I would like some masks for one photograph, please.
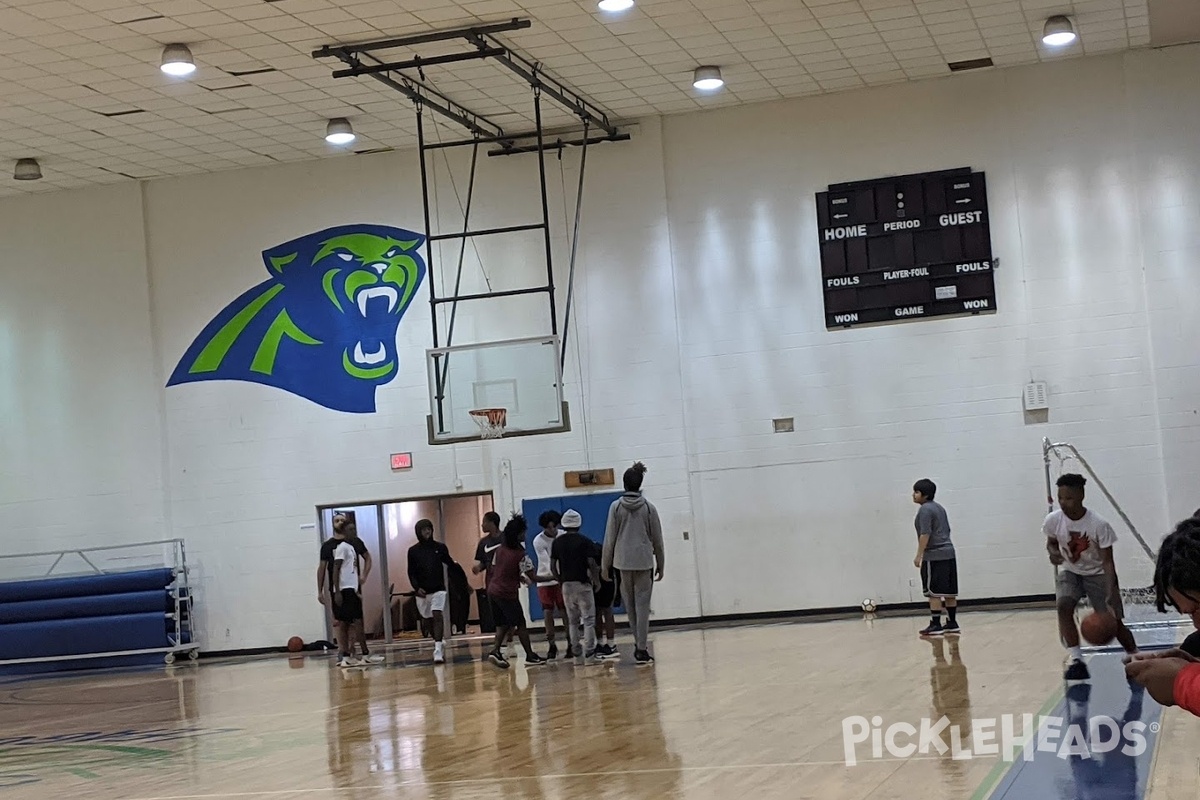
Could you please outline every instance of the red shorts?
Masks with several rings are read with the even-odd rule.
[[[538,587],[538,595],[540,603],[544,609],[550,609],[565,610],[565,605],[562,592],[560,585],[542,585]]]

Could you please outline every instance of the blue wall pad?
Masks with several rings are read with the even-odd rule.
[[[174,600],[168,592],[161,588],[157,590],[83,597],[68,597],[5,603],[0,603],[0,624],[79,618],[110,616],[151,612],[174,612]]]
[[[167,568],[107,574],[0,583],[0,603],[71,597],[125,593],[153,590],[161,590],[174,582],[173,570]]]
[[[133,650],[165,647],[169,646],[167,635],[169,622],[161,611],[114,616],[16,623],[0,625],[0,660],[111,652],[115,650]]]

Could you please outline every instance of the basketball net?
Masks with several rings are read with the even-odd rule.
[[[468,412],[480,429],[480,439],[495,439],[502,438],[506,428],[507,410],[503,408],[488,408],[472,410]]]

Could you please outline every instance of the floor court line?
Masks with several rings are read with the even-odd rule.
[[[385,791],[414,787],[443,787],[497,784],[547,780],[570,780],[592,778],[607,778],[619,775],[650,775],[668,773],[694,773],[773,769],[800,769],[812,767],[831,766],[846,767],[843,760],[830,761],[808,761],[723,765],[710,765],[614,770],[516,776],[490,776],[486,778],[439,781],[398,781],[393,783],[353,786],[354,791]],[[124,798],[127,800],[213,800],[217,798],[246,798],[312,794],[324,794],[344,791],[346,787],[315,787],[309,788],[192,794],[160,795]],[[859,766],[905,763],[917,761],[941,761],[937,755],[906,758],[880,758],[862,762]]]

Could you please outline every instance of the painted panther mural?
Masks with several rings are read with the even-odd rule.
[[[377,225],[348,225],[320,231],[271,248],[262,254],[270,278],[239,296],[208,324],[184,354],[166,385],[218,380],[250,381],[282,389],[336,411],[374,413],[376,388],[393,380],[399,368],[395,333],[426,273],[419,249],[425,237],[407,230]]]

